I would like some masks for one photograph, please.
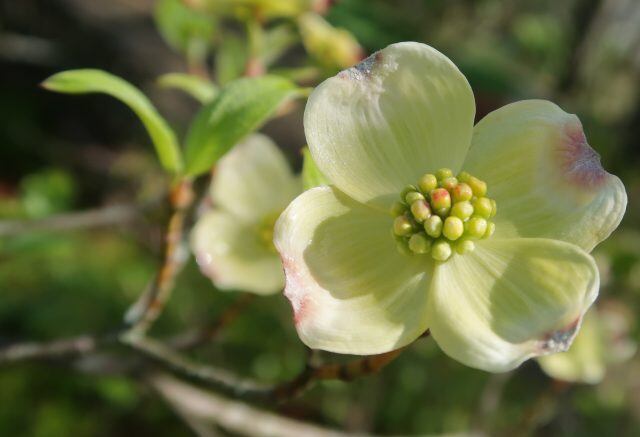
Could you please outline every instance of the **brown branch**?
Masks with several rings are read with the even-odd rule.
[[[162,312],[171,295],[176,277],[183,267],[188,257],[184,244],[184,230],[187,213],[194,200],[191,180],[185,179],[180,182],[172,191],[170,199],[174,211],[169,221],[165,238],[165,247],[163,263],[154,281],[151,286],[134,305],[127,314],[126,319],[132,325],[131,330],[143,336],[152,326]]]
[[[67,339],[57,340],[50,342],[33,342],[21,343],[10,345],[0,350],[0,365],[17,363],[23,361],[43,359],[57,359],[87,354],[96,350],[99,345],[108,342],[109,338],[101,339],[87,335],[83,335],[78,337]]]
[[[196,424],[201,433],[206,425],[213,426],[218,425],[236,435],[265,436],[296,437],[300,436],[317,437],[338,437],[350,435],[336,431],[284,417],[235,401],[230,400],[192,386],[165,374],[155,374],[146,380],[180,415],[191,419],[191,425]]]
[[[179,350],[190,349],[207,343],[216,339],[223,329],[232,324],[249,305],[254,300],[256,295],[248,293],[245,293],[237,299],[227,308],[226,308],[214,323],[207,327],[198,328],[175,337],[169,341],[171,346]]]
[[[56,232],[112,225],[124,223],[132,221],[139,217],[142,208],[131,205],[115,205],[102,208],[79,212],[75,212],[57,215],[36,220],[6,220],[0,221],[0,237],[16,235],[33,232],[40,231]]]

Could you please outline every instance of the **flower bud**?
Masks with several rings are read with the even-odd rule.
[[[425,174],[419,179],[418,186],[421,191],[426,194],[431,192],[433,190],[438,187],[438,182],[436,176],[432,174]]]
[[[463,221],[459,218],[454,216],[448,216],[444,222],[442,233],[446,238],[452,241],[456,240],[462,236],[464,232],[464,225]]]
[[[490,237],[494,233],[495,229],[495,224],[492,222],[488,222],[487,224],[487,228],[482,238],[485,239]]]
[[[496,215],[497,211],[497,204],[495,200],[493,199],[491,199],[492,209],[490,217],[492,218]]]
[[[441,181],[449,177],[452,177],[453,175],[452,171],[448,168],[442,168],[438,170],[437,169],[436,175],[437,181]]]
[[[439,215],[444,216],[449,212],[451,205],[451,198],[449,193],[446,189],[442,188],[438,188],[430,191],[431,206],[434,212]]]
[[[412,203],[410,208],[413,216],[418,223],[422,223],[425,220],[431,216],[431,209],[425,199],[421,200],[417,200]]]
[[[456,203],[452,206],[450,214],[459,218],[464,221],[470,217],[474,212],[474,208],[469,201],[462,201]]]
[[[484,218],[490,218],[493,208],[492,202],[489,198],[483,197],[479,197],[473,201],[474,214],[475,214]]]
[[[464,171],[463,171],[458,174],[457,179],[460,181],[458,182],[466,183],[468,182],[471,177],[471,176],[468,172]]]
[[[455,248],[456,252],[461,255],[471,252],[475,249],[475,243],[472,241],[468,239],[461,239],[456,243]]]
[[[487,190],[487,184],[483,181],[475,177],[471,176],[467,182],[466,183],[471,187],[473,194],[477,197],[482,197],[486,194]]]
[[[458,184],[458,180],[454,177],[447,177],[440,182],[440,186],[445,189],[451,192],[456,185]]]
[[[484,218],[478,217],[473,217],[466,222],[466,232],[469,237],[476,238],[482,238],[487,230],[487,222]]]
[[[395,235],[400,237],[405,236],[411,234],[413,230],[413,226],[409,218],[404,215],[402,215],[395,218],[393,225],[393,230]]]
[[[413,191],[418,191],[418,189],[413,185],[408,185],[401,191],[400,196],[401,201],[405,202],[405,198],[407,194]]]
[[[429,236],[433,238],[439,238],[442,232],[443,223],[442,219],[438,215],[433,215],[426,219],[423,225],[425,231]]]
[[[446,261],[452,255],[452,251],[451,246],[447,241],[443,240],[438,240],[432,245],[432,249],[431,253],[433,258],[438,261]]]
[[[426,198],[420,192],[416,191],[409,191],[405,196],[405,200],[408,205],[410,205],[414,202],[418,200],[423,200]]]
[[[396,248],[398,252],[404,255],[411,255],[413,252],[409,249],[408,242],[403,238],[397,238],[396,241]]]
[[[428,238],[424,233],[415,233],[410,237],[408,244],[409,249],[414,253],[419,254],[423,254],[428,253],[431,248],[431,242]]]
[[[456,185],[453,189],[451,193],[454,203],[457,202],[468,201],[472,199],[473,193],[471,188],[468,184],[461,182]]]

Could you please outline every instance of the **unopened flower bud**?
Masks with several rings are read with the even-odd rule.
[[[431,207],[435,213],[441,216],[445,216],[449,212],[451,205],[451,198],[449,193],[446,189],[442,188],[438,188],[430,191]]]
[[[475,177],[471,176],[467,182],[466,183],[471,187],[473,194],[477,197],[481,197],[485,195],[487,191],[487,184],[483,181]]]
[[[437,169],[436,175],[437,181],[441,181],[449,177],[452,177],[453,175],[452,171],[448,168],[442,168],[438,170]]]
[[[410,208],[413,216],[418,223],[422,223],[425,220],[431,216],[431,209],[425,199],[417,200],[412,203]]]
[[[431,248],[431,242],[428,238],[424,233],[415,233],[410,237],[408,244],[409,249],[414,253],[419,254],[423,254],[428,253]]]
[[[426,198],[420,192],[416,191],[409,191],[405,196],[405,200],[408,205],[410,205],[414,202],[418,200],[423,200]]]
[[[459,181],[460,182],[464,183],[468,182],[471,177],[471,176],[468,172],[464,171],[463,171],[458,174],[457,178]]]
[[[395,218],[393,225],[393,230],[395,235],[400,237],[405,236],[411,234],[413,230],[413,226],[409,218],[404,215],[402,215]]]
[[[497,211],[497,204],[495,200],[493,199],[491,199],[492,209],[490,217],[492,218],[496,215]]]
[[[487,228],[482,238],[484,238],[485,239],[490,237],[494,233],[495,229],[495,224],[492,222],[488,222],[487,224]]]
[[[487,230],[487,222],[484,218],[478,217],[471,217],[466,223],[466,232],[469,237],[478,238],[482,238]]]
[[[429,236],[433,238],[439,238],[442,232],[443,223],[442,219],[438,215],[433,215],[426,219],[423,225],[425,231]]]
[[[473,194],[471,187],[467,183],[459,182],[453,189],[451,193],[454,203],[457,202],[467,201],[472,198]]]
[[[397,238],[396,241],[396,247],[399,253],[400,253],[404,255],[411,255],[413,252],[409,249],[408,242],[403,238]]]
[[[422,192],[426,194],[430,193],[433,189],[437,188],[438,182],[436,176],[432,174],[424,174],[420,179],[418,183],[418,187]]]
[[[469,201],[462,201],[456,203],[452,206],[450,214],[459,218],[464,221],[470,217],[474,212],[474,208]]]
[[[490,199],[485,197],[479,197],[473,201],[474,214],[478,215],[484,218],[490,218],[493,208],[492,203]]]
[[[440,182],[440,186],[445,189],[451,192],[456,185],[458,184],[458,180],[454,177],[447,177]]]
[[[416,187],[413,185],[408,185],[401,191],[400,196],[401,201],[405,202],[405,198],[407,194],[414,191],[418,191],[417,187]]]
[[[448,216],[444,222],[442,233],[446,238],[452,241],[456,240],[462,236],[464,232],[464,225],[463,221],[459,218],[454,216]]]
[[[461,240],[460,240],[456,243],[455,248],[456,252],[461,255],[471,252],[475,249],[475,245],[474,242],[468,239],[463,239]]]
[[[432,249],[431,253],[433,258],[438,261],[446,261],[452,255],[452,251],[451,246],[447,241],[443,240],[438,240],[432,245]]]

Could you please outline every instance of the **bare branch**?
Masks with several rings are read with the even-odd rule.
[[[147,380],[181,415],[193,417],[201,422],[217,424],[228,431],[242,435],[271,437],[275,436],[284,437],[297,437],[301,436],[316,437],[337,437],[350,435],[347,434],[287,418],[255,408],[243,403],[227,399],[194,387],[165,374],[155,374]]]
[[[37,220],[6,220],[0,221],[0,237],[16,235],[38,231],[46,231],[55,232],[105,226],[124,223],[133,221],[140,216],[141,208],[133,205],[115,205],[102,208],[79,212],[75,212],[57,215]]]
[[[80,355],[95,351],[100,341],[92,336],[84,335],[75,338],[59,340],[46,343],[38,343],[34,342],[14,344],[0,350],[0,365],[20,362],[30,360],[61,358],[69,356]]]

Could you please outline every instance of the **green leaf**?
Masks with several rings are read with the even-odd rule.
[[[264,76],[253,78],[243,78],[232,82],[225,86],[214,100],[202,108],[191,125],[186,140],[186,174],[191,175],[197,175],[207,171],[235,144],[245,136],[259,128],[275,111],[283,101],[299,93],[299,89],[289,80],[276,76]]]
[[[318,186],[329,185],[329,182],[325,175],[320,171],[312,157],[307,146],[302,150],[303,156],[302,178],[304,191]]]
[[[217,25],[214,18],[202,12],[194,10],[188,7],[180,0],[157,0],[154,12],[155,22],[159,32],[168,44],[178,51],[188,54],[194,50],[194,45],[198,47],[199,56],[205,56],[211,46],[211,42],[215,34]]]
[[[158,78],[158,84],[164,88],[174,88],[182,91],[204,104],[210,102],[218,94],[218,88],[211,82],[200,77],[184,73],[169,73],[163,75]]]
[[[175,134],[164,119],[157,111],[153,105],[141,91],[123,79],[101,70],[82,69],[80,70],[71,70],[55,74],[43,82],[42,86],[49,90],[68,94],[105,93],[121,101],[131,108],[141,120],[153,142],[160,161],[164,168],[172,172],[179,172],[182,168],[182,158]]]

